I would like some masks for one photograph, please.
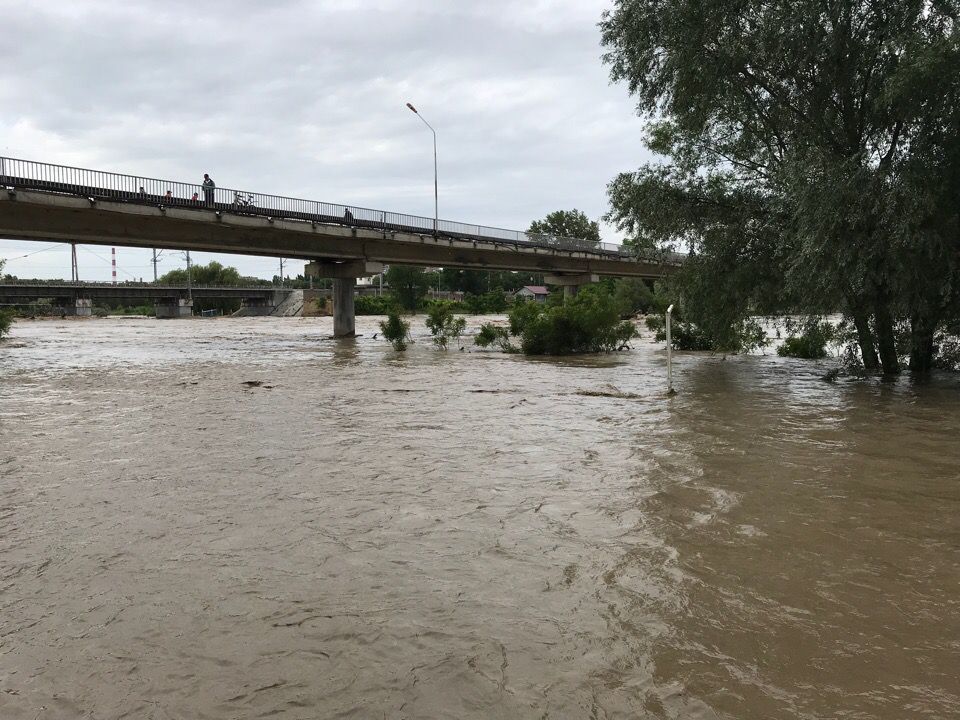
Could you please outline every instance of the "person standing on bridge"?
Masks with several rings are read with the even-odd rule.
[[[215,183],[206,172],[204,175],[204,180],[202,184],[205,198],[205,204],[209,207],[213,207],[214,203],[214,197]]]

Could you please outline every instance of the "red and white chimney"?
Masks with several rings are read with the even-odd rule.
[[[114,246],[111,250],[112,277],[113,284],[117,284],[116,256],[116,250]]]

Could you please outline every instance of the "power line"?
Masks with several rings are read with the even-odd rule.
[[[14,261],[22,259],[44,252],[55,249],[59,249],[62,247],[58,244],[47,247],[25,254],[25,255],[7,258],[2,258],[6,262]]]
[[[112,265],[111,260],[105,258],[97,253],[94,252],[85,247],[80,246],[84,251],[98,258],[104,262]],[[117,268],[132,278],[137,281],[138,277],[124,268],[117,265]]]

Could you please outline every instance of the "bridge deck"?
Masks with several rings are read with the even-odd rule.
[[[421,217],[355,207],[218,188],[206,197],[200,185],[79,169],[0,157],[0,184],[10,190],[0,194],[0,237],[148,247],[159,247],[322,260],[365,260],[401,264],[651,277],[661,277],[676,265],[659,258],[642,258],[618,246],[447,221]]]

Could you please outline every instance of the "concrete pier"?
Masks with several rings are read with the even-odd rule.
[[[88,298],[79,298],[74,301],[73,312],[70,312],[71,308],[66,306],[65,310],[67,315],[74,315],[80,317],[87,317],[92,316],[92,311],[93,307],[92,300]]]
[[[579,286],[599,281],[599,275],[590,273],[584,273],[580,274],[567,274],[545,275],[544,282],[549,285],[561,286],[563,289],[564,302],[569,301],[576,296]]]
[[[356,284],[356,278],[339,278],[333,279],[333,303],[334,337],[355,337],[355,311],[354,296]]]
[[[358,260],[357,261],[339,262],[316,261],[308,263],[305,267],[305,277],[333,278],[333,295],[334,337],[355,337],[355,307],[354,298],[357,278],[375,275],[383,271],[383,263]]]
[[[179,298],[177,299],[169,299],[162,301],[158,301],[155,306],[155,314],[158,319],[172,319],[177,318],[192,317],[193,313],[193,304],[192,300]]]

